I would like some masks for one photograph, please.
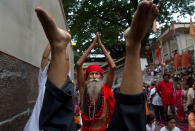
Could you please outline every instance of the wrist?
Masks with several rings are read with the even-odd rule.
[[[99,47],[101,48],[105,47],[101,44],[99,44]]]

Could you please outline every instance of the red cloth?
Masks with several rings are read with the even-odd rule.
[[[109,87],[105,84],[104,84],[102,88],[104,99],[105,97],[105,101],[104,105],[105,105],[108,104],[108,112],[109,110],[106,122],[104,126],[99,129],[93,130],[89,128],[88,128],[85,126],[89,123],[94,123],[98,118],[91,119],[87,116],[83,114],[81,115],[83,124],[81,131],[103,131],[107,128],[107,124],[109,123],[114,111],[115,100],[112,92]],[[101,113],[102,114],[105,107],[105,106],[102,108],[104,109],[102,109],[97,113],[99,117],[100,115],[101,117]]]
[[[104,126],[98,129],[93,129],[83,126],[82,125],[81,131],[104,131],[107,127],[107,125],[104,125]]]
[[[182,104],[182,90],[180,89],[181,90],[176,90],[175,94],[176,102],[176,106],[177,108],[176,113],[178,121],[184,122],[185,120],[185,114]]]
[[[86,80],[88,76],[91,71],[96,71],[100,72],[100,73],[103,77],[103,72],[102,68],[98,65],[96,64],[92,64],[94,65],[89,65],[86,70],[86,77],[85,78]]]
[[[165,82],[166,81],[160,81],[157,86],[157,92],[161,91],[159,92],[161,92],[162,103],[164,107],[165,105],[165,107],[169,105],[175,105],[175,101],[173,93],[174,91],[173,87],[173,83],[169,81],[167,85]]]
[[[162,60],[161,62],[159,55],[160,57],[160,47],[158,47],[156,53],[156,57],[158,60],[161,66],[161,70],[162,70],[163,66]]]
[[[195,81],[193,85],[193,90],[195,90]]]
[[[158,47],[156,53],[156,58],[159,59],[160,51],[160,47]]]

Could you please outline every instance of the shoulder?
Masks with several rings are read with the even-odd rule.
[[[175,126],[174,131],[180,131],[180,130],[177,126],[176,128]]]
[[[151,89],[151,91],[156,91],[156,88],[152,88],[154,89]]]
[[[170,83],[168,84],[173,85],[173,82],[171,81],[168,82]]]
[[[161,128],[160,131],[167,131],[165,127],[165,126]]]
[[[150,130],[150,126],[149,128],[148,124],[146,124],[146,130]]]
[[[163,82],[164,81],[159,81],[158,85],[159,84],[162,84]]]
[[[163,85],[164,83],[164,81],[160,81],[158,85]]]
[[[106,84],[104,83],[102,87],[105,88],[110,89],[110,87]]]
[[[153,88],[150,92],[151,96],[152,95],[156,92],[156,88]]]
[[[191,92],[194,92],[193,88],[189,88],[190,93]]]

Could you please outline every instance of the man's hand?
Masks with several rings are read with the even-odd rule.
[[[98,42],[98,47],[102,48],[103,46],[103,45],[100,38],[99,33],[98,31],[96,34]]]
[[[97,35],[96,33],[96,36],[93,41],[91,45],[92,45],[92,49],[93,48],[97,45],[97,38],[98,40]]]

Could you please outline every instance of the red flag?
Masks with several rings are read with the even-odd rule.
[[[158,47],[156,53],[156,58],[160,59],[159,58],[160,52],[160,47]]]
[[[177,69],[181,67],[181,56],[179,54],[175,53],[174,56],[174,65],[175,69]]]
[[[160,47],[158,47],[156,53],[156,57],[158,60],[161,66],[161,70],[162,70],[163,66],[162,60],[161,62],[159,55],[160,57]]]

